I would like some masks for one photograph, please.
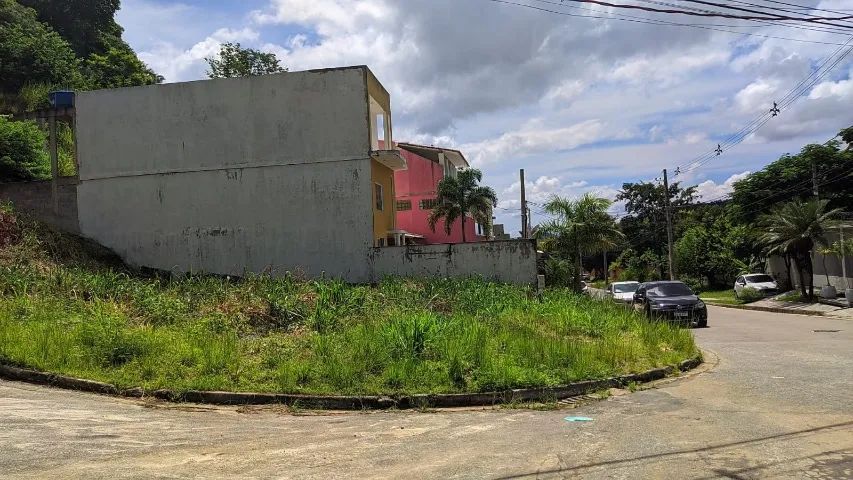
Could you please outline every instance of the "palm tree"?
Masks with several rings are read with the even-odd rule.
[[[795,200],[781,206],[769,214],[762,217],[759,224],[767,230],[759,238],[773,252],[789,254],[792,258],[800,280],[801,295],[805,298],[812,299],[814,294],[813,277],[813,264],[811,255],[816,245],[824,246],[828,244],[825,236],[827,229],[831,227],[833,218],[840,214],[840,209],[826,211],[828,200],[814,200],[805,202],[801,200]],[[806,289],[804,272],[808,274],[808,293]]]
[[[599,198],[588,193],[576,200],[565,199],[555,195],[544,205],[544,211],[556,218],[539,225],[536,237],[542,239],[543,248],[569,259],[574,263],[574,289],[580,290],[582,267],[582,256],[591,255],[616,247],[625,237],[619,230],[613,218],[606,212],[612,203],[604,198]]]
[[[470,214],[479,222],[484,223],[490,220],[492,208],[496,206],[497,202],[496,194],[492,188],[478,185],[482,178],[481,170],[474,169],[467,169],[458,172],[456,176],[448,176],[442,179],[439,183],[437,192],[436,205],[431,212],[428,219],[429,226],[433,232],[439,220],[444,219],[446,235],[450,235],[453,224],[457,219],[461,220],[463,243],[467,241],[465,231],[466,216]]]

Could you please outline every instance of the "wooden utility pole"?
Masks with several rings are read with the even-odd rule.
[[[521,206],[522,238],[526,239],[529,238],[528,219],[528,215],[526,198],[525,191],[525,184],[524,169],[520,169],[520,184]]]
[[[672,219],[670,198],[669,189],[667,170],[663,169],[663,178],[665,202],[667,229],[668,251],[668,259],[670,280],[675,280],[675,273],[673,253],[673,242]]]

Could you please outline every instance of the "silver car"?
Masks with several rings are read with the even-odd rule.
[[[621,282],[615,282],[610,284],[605,292],[605,296],[615,302],[629,304],[633,302],[634,294],[639,286],[639,282],[633,281],[625,281]]]
[[[780,293],[777,282],[769,275],[765,274],[748,274],[739,276],[735,281],[734,286],[735,297],[739,297],[744,289],[750,288],[755,290],[766,296],[772,296]]]

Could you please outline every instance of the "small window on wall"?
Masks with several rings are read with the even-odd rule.
[[[411,210],[412,206],[411,200],[398,200],[396,203],[396,210],[399,211],[407,211]]]
[[[434,209],[437,205],[437,199],[424,199],[419,202],[419,206],[421,210],[430,210]]]
[[[383,185],[377,183],[375,186],[375,206],[376,210],[381,211],[385,210],[384,209]]]

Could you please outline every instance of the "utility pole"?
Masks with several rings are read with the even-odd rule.
[[[526,239],[529,237],[528,220],[528,214],[526,198],[525,191],[525,184],[524,169],[520,169],[520,183],[521,205],[521,213],[522,231],[521,229],[522,238]]]
[[[668,252],[669,275],[671,280],[675,280],[675,273],[673,253],[673,243],[672,220],[671,208],[667,170],[663,169],[663,175],[664,191],[667,228]]]
[[[605,289],[609,284],[609,269],[607,259],[607,252],[606,250],[603,252],[604,270]]]
[[[813,189],[813,193],[816,199],[819,200],[819,192],[817,178],[817,170],[815,162],[813,158],[812,163],[812,177]]]

